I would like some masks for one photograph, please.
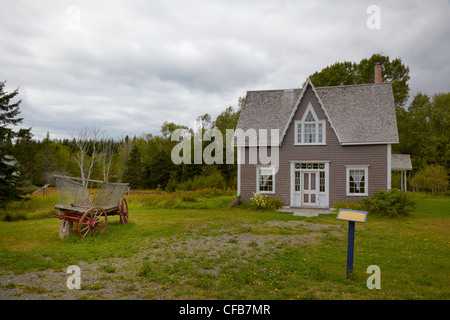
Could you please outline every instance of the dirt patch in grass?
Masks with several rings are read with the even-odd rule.
[[[229,265],[238,266],[253,262],[257,259],[268,259],[281,250],[289,246],[309,245],[320,242],[323,236],[330,233],[342,236],[345,229],[335,225],[316,224],[299,220],[279,221],[273,220],[259,223],[234,225],[212,230],[204,230],[200,234],[192,230],[167,238],[143,238],[139,252],[130,258],[111,258],[94,263],[78,262],[81,272],[81,289],[67,289],[67,280],[70,275],[65,270],[48,270],[15,274],[9,271],[0,271],[0,299],[60,299],[153,299],[202,298],[199,288],[208,287]],[[196,286],[196,296],[192,298],[190,289]]]

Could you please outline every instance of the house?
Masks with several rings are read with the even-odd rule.
[[[391,188],[391,145],[399,142],[393,93],[391,83],[383,83],[381,79],[381,65],[377,64],[375,68],[375,84],[348,85],[315,88],[308,78],[302,89],[248,91],[239,119],[236,130],[263,132],[259,129],[278,130],[278,138],[264,139],[258,138],[256,143],[247,139],[237,143],[238,165],[238,193],[247,202],[255,192],[265,193],[271,197],[282,199],[285,206],[296,207],[329,208],[336,200],[355,200],[370,196],[377,190],[386,190]],[[262,148],[266,145],[268,155],[277,148],[279,161],[277,166],[263,164],[252,152]]]

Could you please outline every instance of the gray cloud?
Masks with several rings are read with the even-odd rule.
[[[411,95],[418,91],[431,94],[448,90],[450,74],[448,55],[450,43],[447,39],[450,29],[447,21],[450,11],[449,1],[378,1],[381,12],[381,30],[370,30],[366,27],[367,9],[371,1],[261,1],[12,1],[3,4],[0,15],[0,80],[7,80],[7,89],[12,90],[19,87],[25,126],[32,126],[36,137],[43,138],[48,130],[52,137],[68,137],[84,125],[101,127],[112,137],[149,133],[158,134],[161,125],[165,120],[188,125],[198,116],[207,112],[214,117],[231,104],[237,105],[238,96],[244,96],[246,90],[300,87],[308,75],[338,61],[358,61],[379,51],[393,58],[399,56],[411,69]]]

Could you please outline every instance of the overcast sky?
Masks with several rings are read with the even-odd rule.
[[[10,1],[0,0],[0,81],[7,80],[7,91],[19,88],[24,127],[31,127],[35,138],[42,139],[48,130],[51,138],[71,137],[83,126],[100,127],[108,137],[119,138],[127,135],[160,134],[160,128],[164,121],[192,126],[196,117],[208,112],[213,119],[230,105],[237,106],[238,98],[245,95],[247,90],[299,88],[309,75],[338,61],[359,61],[378,52],[393,58],[400,57],[410,68],[410,96],[420,91],[429,94],[450,91],[450,4],[449,0],[343,1],[292,0],[280,1],[257,0],[157,1],[80,1],[76,0]],[[369,5],[376,5],[380,10],[379,30],[368,28],[367,21],[376,22],[373,10],[367,13]]]

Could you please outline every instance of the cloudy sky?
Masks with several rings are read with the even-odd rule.
[[[79,0],[13,1],[0,0],[0,81],[7,80],[6,87],[8,91],[19,88],[24,127],[31,127],[35,138],[42,139],[48,130],[52,138],[71,137],[84,126],[101,128],[108,137],[119,138],[128,135],[159,134],[162,123],[166,121],[192,126],[196,116],[208,113],[214,118],[229,105],[237,106],[238,98],[250,90],[292,88],[300,87],[309,75],[338,61],[359,61],[378,52],[392,58],[400,57],[410,68],[410,96],[419,91],[430,94],[450,91],[450,0],[421,1],[417,0],[378,1],[258,0],[211,0],[83,1]],[[375,12],[366,10],[372,5],[378,6],[380,20],[373,20]],[[379,21],[379,29],[368,28],[368,19],[371,27]]]

